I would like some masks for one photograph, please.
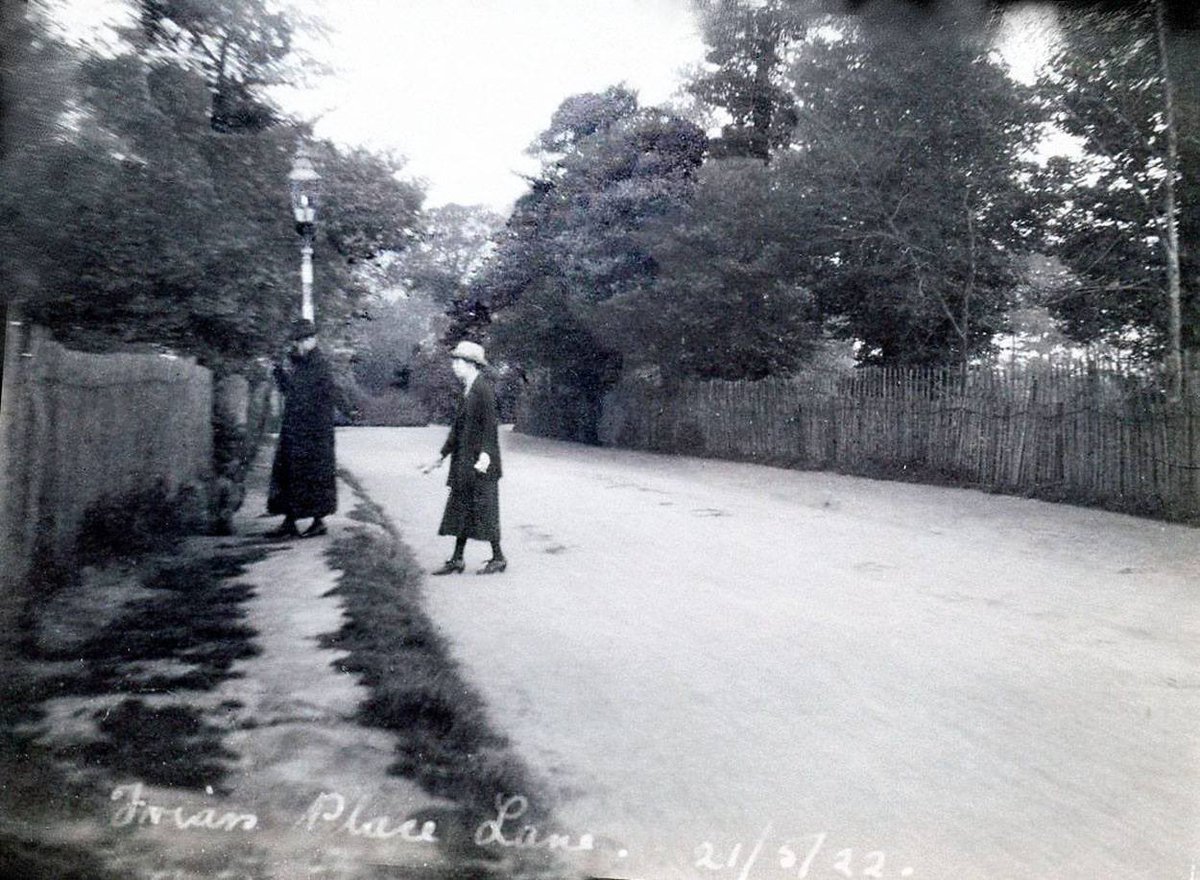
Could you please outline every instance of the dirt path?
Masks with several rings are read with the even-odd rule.
[[[243,772],[232,779],[230,801],[257,805],[261,830],[254,839],[271,878],[317,877],[347,880],[380,876],[382,868],[410,871],[444,863],[435,845],[405,841],[399,836],[373,840],[362,828],[386,815],[389,831],[394,832],[415,813],[444,805],[409,782],[386,772],[395,759],[395,735],[358,724],[354,715],[368,692],[353,675],[338,672],[333,664],[339,653],[319,647],[319,638],[337,630],[345,614],[340,598],[326,595],[336,584],[336,575],[324,557],[325,549],[349,525],[344,516],[331,517],[329,538],[288,542],[283,550],[251,568],[243,579],[256,588],[247,608],[247,623],[255,629],[262,654],[239,665],[241,676],[222,686],[219,698],[240,702],[237,718],[249,721],[227,736],[226,746],[242,756]],[[351,509],[355,499],[343,484],[341,510]],[[349,819],[361,804],[357,824]]]
[[[750,878],[1187,878],[1200,857],[1200,531],[1112,514],[973,492],[571,446],[506,434],[501,500],[510,568],[504,576],[431,578],[429,608],[520,753],[558,792],[558,817],[602,842],[588,869],[608,876]],[[443,429],[348,429],[339,434],[339,457],[395,520],[419,558],[431,568],[448,554],[448,540],[434,535],[445,492],[441,475],[422,478],[415,468],[437,452]],[[488,555],[473,543],[468,564]]]
[[[181,659],[148,663],[134,660],[136,647],[119,663],[119,676],[168,676],[171,684],[137,691],[138,718],[155,728],[125,726],[103,771],[79,763],[62,769],[111,780],[111,797],[74,818],[17,831],[57,846],[70,842],[99,857],[112,876],[140,880],[367,880],[371,878],[452,876],[454,866],[440,846],[420,838],[425,823],[415,818],[454,806],[388,771],[396,759],[396,733],[364,726],[356,714],[367,692],[356,676],[337,670],[340,652],[323,647],[321,638],[337,631],[346,615],[342,598],[329,594],[338,579],[325,553],[348,529],[374,528],[349,520],[356,498],[341,485],[341,514],[329,518],[328,538],[271,543],[256,536],[278,523],[256,518],[264,499],[251,494],[238,520],[238,534],[228,538],[191,538],[176,552],[174,564],[201,561],[223,552],[261,556],[222,587],[243,596],[237,626],[249,634],[255,654],[236,660],[214,690],[196,690],[181,684],[191,666]],[[127,689],[94,692],[43,701],[42,744],[51,750],[94,742],[96,724],[130,711]],[[110,616],[123,600],[156,595],[154,591],[113,583],[66,591],[60,602],[80,605],[53,611],[64,624],[86,632],[88,609],[79,603],[100,602]],[[207,652],[236,631],[214,629],[216,617],[195,623],[185,639]],[[192,711],[209,733],[203,752],[199,734],[165,724],[170,712]],[[159,747],[189,780],[174,779],[142,754]],[[197,585],[183,582],[175,603],[195,598]]]

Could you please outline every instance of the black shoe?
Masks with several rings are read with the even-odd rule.
[[[264,533],[264,537],[276,539],[286,539],[298,537],[299,533],[293,521],[286,521],[275,529],[269,531]]]
[[[486,563],[483,568],[477,570],[476,575],[482,575],[501,573],[505,571],[507,564],[506,558],[493,558]]]
[[[303,532],[302,537],[307,538],[319,536],[327,534],[327,527],[322,521],[314,520],[314,522]]]
[[[452,574],[453,573],[462,573],[465,568],[464,560],[459,559],[452,559],[445,562],[442,567],[430,573],[435,576]]]

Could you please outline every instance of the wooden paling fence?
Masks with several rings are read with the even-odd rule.
[[[1200,519],[1200,373],[1189,371],[1182,400],[1170,401],[1155,378],[1095,363],[1054,366],[945,368],[866,368],[847,373],[820,373],[758,381],[684,382],[671,392],[628,379],[607,396],[601,428],[602,442],[626,447],[756,461],[873,476],[897,476],[1093,505],[1178,520]]]
[[[10,320],[7,332],[0,421],[0,508],[0,606],[13,597],[31,566],[68,560],[88,513],[101,504],[120,505],[141,493],[161,491],[180,510],[182,519],[201,525],[207,517],[213,465],[212,374],[189,359],[169,359],[149,354],[90,354],[70,350],[56,343],[45,329]]]

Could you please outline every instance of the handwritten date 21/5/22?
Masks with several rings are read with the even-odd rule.
[[[889,865],[887,854],[878,850],[867,851],[850,848],[837,848],[830,841],[828,832],[818,832],[802,838],[787,839],[777,845],[771,841],[772,826],[768,824],[753,843],[738,842],[723,848],[705,840],[696,847],[694,867],[712,872],[736,872],[737,880],[749,880],[756,866],[764,873],[778,871],[798,880],[821,877],[872,878],[879,880],[898,878],[905,880],[914,876],[914,869],[907,866],[897,869]],[[768,846],[776,847],[772,865]]]

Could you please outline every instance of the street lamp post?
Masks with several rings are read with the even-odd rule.
[[[319,200],[321,178],[315,169],[305,146],[301,144],[296,153],[291,170],[288,176],[295,227],[301,238],[301,278],[302,294],[301,317],[310,320],[316,320],[313,302],[313,272],[312,259],[317,205]]]

